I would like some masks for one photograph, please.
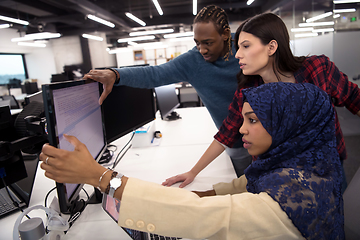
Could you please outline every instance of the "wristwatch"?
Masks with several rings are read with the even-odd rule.
[[[110,196],[113,198],[114,198],[114,194],[117,189],[121,186],[122,182],[122,180],[121,179],[123,175],[119,173],[119,174],[110,180],[110,184],[109,195]]]

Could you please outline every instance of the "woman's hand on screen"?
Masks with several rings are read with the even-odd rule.
[[[182,182],[179,187],[182,188],[186,186],[192,182],[196,176],[196,175],[192,173],[190,171],[179,175],[174,176],[167,179],[161,184],[164,186],[171,186],[176,183],[181,182]]]

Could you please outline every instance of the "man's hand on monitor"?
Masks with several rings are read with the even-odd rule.
[[[100,106],[106,98],[111,92],[116,79],[116,74],[112,71],[108,69],[104,70],[90,70],[89,73],[88,73],[84,75],[84,79],[90,79],[94,80],[103,84],[104,90],[101,96],[100,97],[99,102]]]
[[[191,172],[190,171],[179,175],[174,176],[167,179],[161,184],[164,186],[171,186],[176,183],[181,182],[183,182],[178,186],[181,188],[185,187],[186,186],[192,182],[196,176]]]
[[[39,157],[40,160],[43,161],[40,166],[45,172],[45,176],[56,181],[56,182],[63,183],[89,184],[94,186],[98,186],[99,182],[99,178],[106,168],[97,163],[91,155],[86,146],[82,143],[74,136],[64,135],[67,141],[69,141],[74,147],[74,151],[69,151],[61,149],[56,148],[47,144],[43,145],[42,151]]]

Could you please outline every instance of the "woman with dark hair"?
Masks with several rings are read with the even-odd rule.
[[[44,162],[40,165],[46,176],[58,182],[79,183],[91,184],[121,201],[117,225],[141,231],[146,231],[167,236],[214,240],[263,239],[270,240],[287,239],[344,239],[344,225],[342,195],[340,190],[342,181],[339,156],[336,149],[335,128],[334,122],[335,114],[328,95],[317,87],[308,83],[298,84],[278,82],[241,90],[246,101],[243,106],[242,114],[244,121],[240,129],[244,142],[252,146],[245,145],[251,155],[258,155],[258,159],[245,170],[245,174],[229,183],[220,183],[213,186],[213,190],[193,193],[184,189],[163,186],[133,178],[120,175],[98,164],[90,155],[85,145],[72,136],[64,136],[74,147],[74,151],[66,151],[45,144],[39,158]],[[110,180],[116,178],[121,178],[121,183],[114,187]],[[116,189],[109,193],[109,188]]]
[[[214,140],[197,164],[202,166],[199,172],[204,168],[226,149],[232,146],[241,136],[238,130],[242,124],[244,118],[240,115],[242,108],[242,89],[272,82],[311,83],[317,86],[326,92],[332,99],[333,106],[345,107],[354,114],[360,115],[360,90],[358,86],[348,80],[347,76],[338,70],[334,63],[329,60],[329,58],[323,55],[320,56],[300,57],[293,56],[290,48],[288,31],[284,23],[277,15],[270,13],[264,13],[248,19],[239,26],[235,35],[235,43],[237,52],[235,56],[239,61],[241,71],[238,75],[238,88],[234,96],[233,102],[229,105],[229,112]],[[344,139],[336,113],[335,122],[337,148],[341,160],[347,159]],[[163,184],[169,186],[183,179],[180,175],[167,179]],[[346,187],[346,181],[344,181],[343,191]],[[250,146],[246,142],[244,146]]]

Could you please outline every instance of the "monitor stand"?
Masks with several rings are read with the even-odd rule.
[[[174,110],[170,115],[165,118],[170,121],[181,119],[180,115],[176,112]]]

